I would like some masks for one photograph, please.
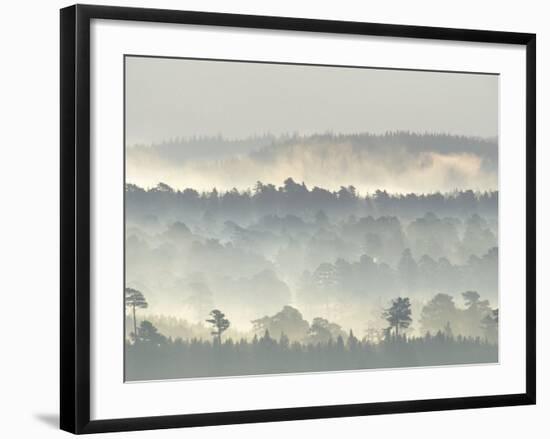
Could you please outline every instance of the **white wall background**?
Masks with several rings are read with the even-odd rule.
[[[58,408],[58,333],[59,235],[58,231],[59,139],[58,99],[59,31],[58,9],[71,3],[57,0],[48,2],[30,0],[3,4],[0,25],[0,146],[0,298],[0,432],[3,437],[58,437],[67,434],[57,430]],[[434,0],[388,0],[379,2],[280,0],[201,0],[114,1],[103,0],[104,4],[289,16],[452,27],[476,28],[537,33],[538,57],[538,300],[539,404],[535,406],[324,420],[127,433],[108,437],[172,437],[207,438],[224,437],[263,438],[312,436],[325,437],[441,438],[488,437],[503,438],[524,436],[543,437],[548,428],[544,414],[550,411],[550,385],[544,369],[548,367],[548,324],[541,318],[548,301],[544,296],[550,281],[548,273],[550,234],[544,226],[550,215],[550,207],[546,188],[550,183],[550,177],[543,175],[544,168],[550,165],[550,155],[543,147],[547,142],[550,130],[544,123],[550,118],[550,88],[544,77],[550,77],[550,30],[545,2],[533,0],[510,2],[491,0],[464,0],[451,3]]]

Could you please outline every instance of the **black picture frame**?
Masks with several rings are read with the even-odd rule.
[[[75,5],[60,10],[60,119],[61,213],[60,332],[60,427],[75,434],[262,422],[412,412],[418,412],[536,404],[536,290],[536,204],[535,170],[536,152],[536,34],[353,22],[295,18],[226,14],[218,13],[84,5]],[[526,230],[526,377],[526,392],[515,394],[390,402],[209,413],[117,419],[91,420],[90,415],[90,138],[90,23],[91,19],[121,20],[315,32],[461,41],[521,45],[526,46],[526,153],[527,157]]]

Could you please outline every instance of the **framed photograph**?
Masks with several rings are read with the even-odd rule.
[[[535,34],[197,12],[78,5],[61,9],[61,429],[84,433],[535,404]]]

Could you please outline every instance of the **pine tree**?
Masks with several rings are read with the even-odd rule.
[[[144,309],[148,307],[148,304],[143,294],[139,291],[135,289],[131,288],[125,288],[125,301],[126,307],[132,308],[133,320],[134,331],[133,333],[134,339],[137,339],[137,331],[136,312],[136,308],[140,308]]]

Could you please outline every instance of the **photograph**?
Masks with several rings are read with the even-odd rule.
[[[53,439],[78,435],[106,434],[105,438],[266,439],[297,438],[456,439],[545,437],[550,409],[550,380],[539,379],[548,367],[549,326],[543,301],[550,289],[550,196],[549,147],[550,87],[543,86],[550,57],[550,29],[543,2],[462,1],[458,8],[433,0],[373,2],[321,2],[266,0],[136,1],[104,0],[83,4],[31,0],[4,4],[2,101],[4,105],[2,185],[2,305],[2,437]]]
[[[364,66],[300,64],[124,54],[124,291],[111,291],[124,297],[124,378],[126,382],[163,380],[359,371],[377,369],[442,367],[499,363],[499,75],[495,73],[401,69]]]

